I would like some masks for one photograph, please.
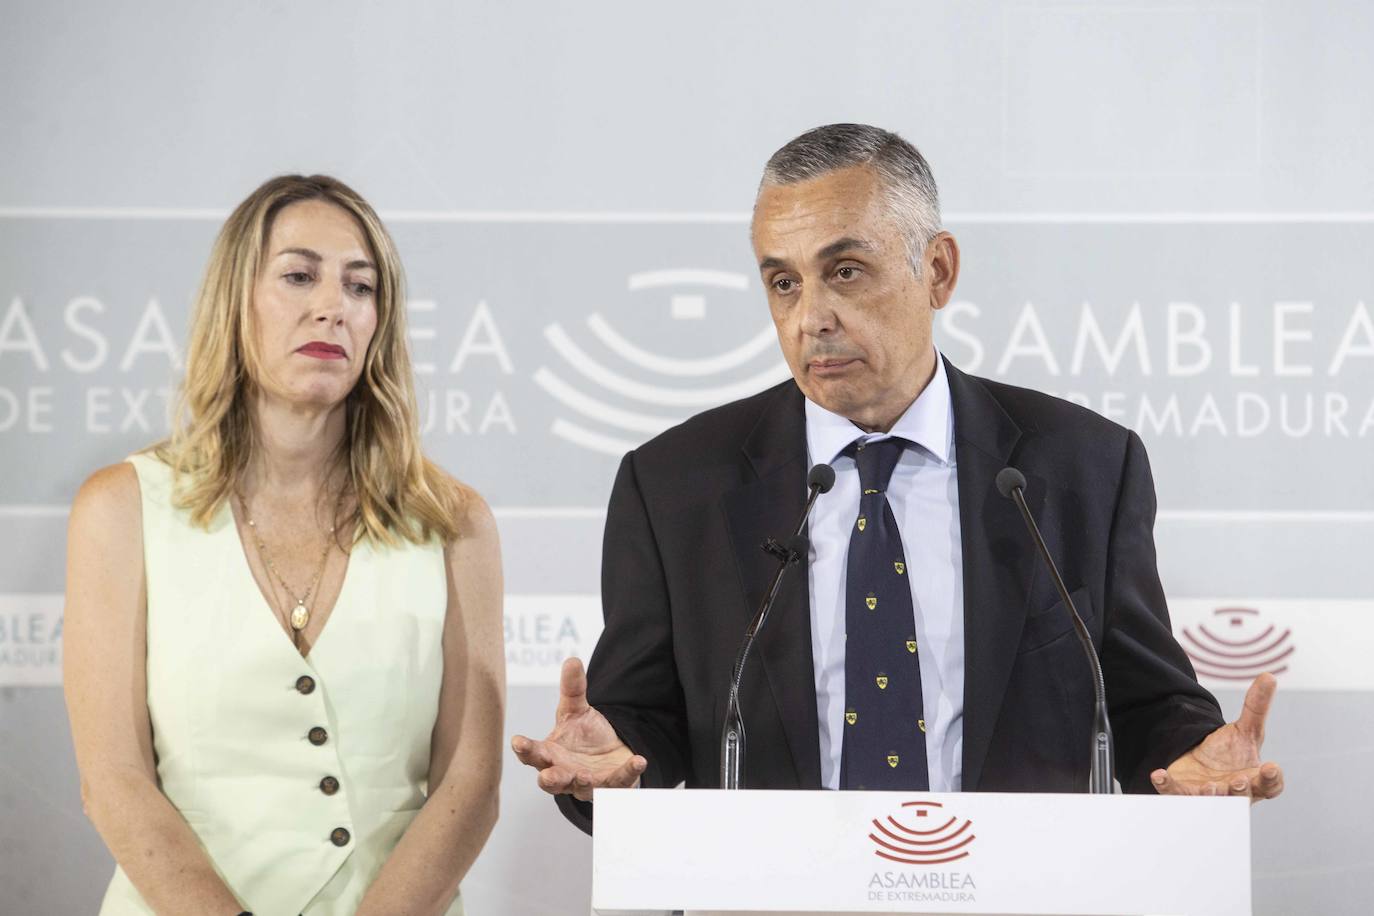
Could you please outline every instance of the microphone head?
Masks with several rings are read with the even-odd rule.
[[[807,478],[808,488],[814,488],[820,493],[826,493],[833,487],[835,480],[835,472],[829,464],[820,463],[811,468]]]
[[[1026,480],[1023,474],[1015,468],[1008,466],[1001,470],[996,477],[996,487],[1003,497],[1010,498],[1016,489],[1024,489],[1026,485]]]

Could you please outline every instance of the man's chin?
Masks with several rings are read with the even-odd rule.
[[[802,388],[804,395],[814,403],[832,413],[849,418],[861,407],[862,399],[858,397],[852,386],[831,383],[817,384],[813,382]]]

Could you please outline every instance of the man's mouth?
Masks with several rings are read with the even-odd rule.
[[[813,359],[808,362],[808,368],[811,375],[824,376],[839,374],[858,364],[859,360],[855,358],[844,358],[828,357],[819,359]]]

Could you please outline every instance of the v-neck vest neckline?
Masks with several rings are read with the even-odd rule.
[[[302,656],[293,644],[278,615],[254,575],[248,555],[248,546],[241,534],[231,506],[227,500],[217,513],[211,528],[229,543],[220,546],[235,555],[225,560],[231,564],[235,558],[245,586],[258,600],[262,614],[288,650],[309,663],[315,658],[341,611],[348,612],[348,602],[352,600],[350,589],[356,568],[367,564],[373,557],[370,543],[366,538],[360,539],[351,546],[342,582],[338,593],[326,619],[308,653]]]

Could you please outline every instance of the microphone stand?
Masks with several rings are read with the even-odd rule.
[[[739,692],[742,675],[750,650],[770,611],[787,570],[807,555],[810,541],[803,533],[812,508],[819,494],[828,491],[834,484],[834,471],[826,464],[814,466],[808,476],[809,493],[804,511],[793,535],[782,545],[770,537],[761,547],[780,562],[768,592],[747,628],[733,667],[725,723],[722,729],[720,755],[720,786],[724,789],[743,789],[746,741],[744,725],[739,703]]]
[[[1062,600],[1070,613],[1075,631],[1091,668],[1095,698],[1092,750],[1089,791],[1093,794],[1114,794],[1114,751],[1105,693],[1105,684],[1099,658],[1087,629],[1073,602],[1024,498],[1025,478],[1018,470],[1008,467],[997,475],[997,487],[1002,494],[1015,502],[1037,548],[1048,568]]]

